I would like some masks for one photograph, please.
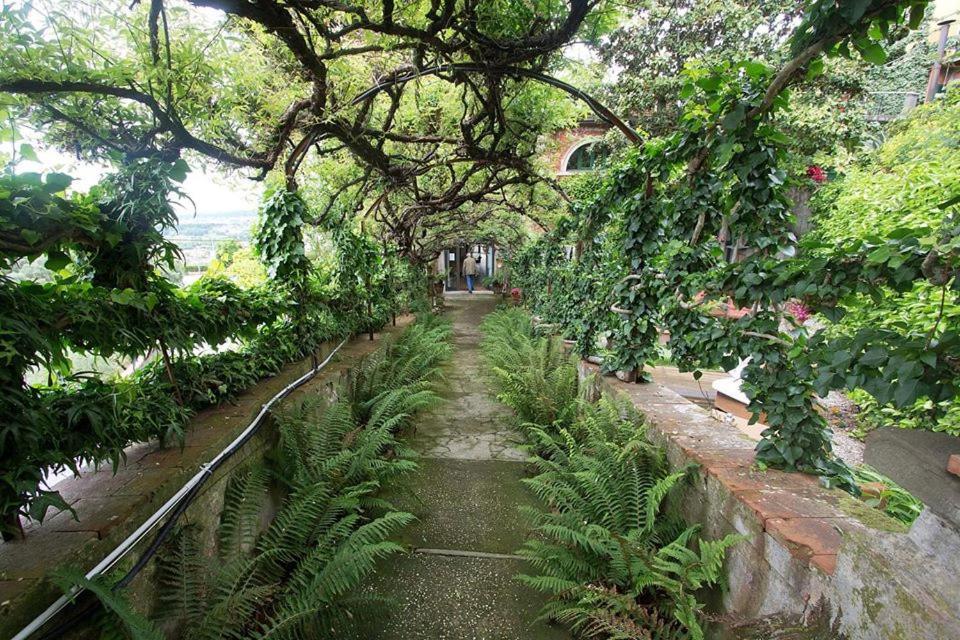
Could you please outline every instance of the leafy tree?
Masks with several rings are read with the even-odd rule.
[[[826,244],[870,242],[912,229],[917,233],[937,234],[949,221],[949,209],[942,206],[950,194],[960,193],[960,91],[951,91],[944,98],[918,108],[906,119],[895,124],[884,144],[819,191],[813,201],[818,216],[815,237]],[[920,280],[904,291],[888,287],[876,291],[875,295],[855,297],[844,306],[845,316],[830,330],[848,336],[864,329],[876,328],[938,338],[960,322],[960,304],[945,286]],[[861,392],[855,395],[862,407],[861,426],[867,429],[885,425],[942,430],[958,433],[957,416],[960,412],[956,401],[939,403],[923,398],[906,407],[883,406]]]
[[[465,206],[479,208],[472,221],[496,208],[508,209],[518,191],[521,197],[546,180],[536,167],[538,135],[569,122],[567,113],[540,82],[554,82],[544,74],[556,65],[555,51],[577,33],[591,41],[609,27],[616,12],[600,10],[602,0],[539,0],[535,3],[417,2],[398,7],[390,0],[365,0],[357,4],[209,1],[134,3],[132,10],[116,0],[74,14],[59,11],[53,2],[5,6],[0,54],[6,63],[0,75],[0,92],[14,96],[11,114],[38,125],[46,140],[82,157],[110,156],[119,161],[151,156],[173,161],[186,151],[232,166],[258,170],[261,176],[275,167],[282,170],[288,190],[299,186],[298,173],[315,157],[330,214],[366,212],[378,219],[404,252],[416,254],[414,243],[441,218]],[[195,8],[213,5],[225,14],[198,14]]]
[[[758,2],[711,0],[632,0],[633,15],[618,26],[600,46],[599,51],[605,63],[620,68],[616,81],[610,90],[613,105],[621,112],[635,118],[642,129],[655,137],[670,133],[683,112],[681,92],[685,83],[681,72],[690,60],[706,66],[727,60],[749,58],[760,59],[770,63],[776,62],[783,56],[783,42],[793,28],[793,20],[802,13],[802,4],[789,0],[762,0]]]
[[[608,331],[613,348],[603,365],[610,370],[639,370],[656,356],[661,330],[669,331],[671,355],[681,368],[734,367],[740,359],[750,359],[743,373],[752,418],[768,425],[757,448],[757,459],[764,464],[826,475],[856,493],[855,479],[843,463],[832,457],[826,423],[814,406],[815,396],[836,388],[862,387],[879,401],[903,407],[926,397],[936,404],[955,397],[960,389],[957,368],[960,334],[936,325],[926,336],[871,327],[840,337],[812,332],[787,312],[787,303],[797,299],[834,321],[842,317],[844,304],[858,296],[879,296],[887,287],[900,293],[925,280],[955,297],[958,242],[955,218],[935,234],[905,230],[867,241],[828,246],[811,239],[798,245],[792,233],[786,169],[791,140],[777,126],[789,102],[788,88],[822,74],[825,56],[884,63],[884,44],[922,23],[928,3],[921,0],[878,0],[849,3],[813,0],[788,41],[789,59],[776,69],[758,60],[689,65],[684,71],[683,114],[674,133],[631,150],[610,172],[577,221],[577,240],[596,243],[602,233],[619,240],[627,273],[612,274],[597,290],[607,295],[598,303],[610,313],[588,314],[586,330],[570,326],[569,305],[579,299],[566,287],[537,306],[548,321],[563,320],[564,330],[592,337]],[[725,265],[719,239],[728,237],[732,228],[742,234],[753,253],[740,263]],[[712,313],[715,303],[751,310],[739,318]],[[557,263],[546,263],[547,281],[559,284]],[[550,238],[551,257],[564,237]],[[595,345],[579,343],[583,356]],[[944,194],[944,200],[956,205],[954,194]]]
[[[252,247],[239,247],[231,253],[228,260],[222,260],[218,258],[213,259],[207,269],[205,276],[215,278],[224,277],[235,283],[242,288],[249,289],[263,284],[267,278],[267,273],[261,261],[255,256]]]

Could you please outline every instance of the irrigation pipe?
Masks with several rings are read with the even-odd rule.
[[[330,362],[348,340],[346,337],[323,361],[299,378],[285,387],[262,406],[259,412],[253,420],[236,439],[212,460],[206,464],[172,497],[99,563],[84,575],[89,581],[110,570],[153,530],[169,513],[173,514],[166,522],[136,563],[112,589],[116,590],[127,586],[152,557],[172,531],[179,517],[191,504],[202,486],[220,466],[235,454],[255,435],[262,425],[264,419],[274,405],[311,379]],[[40,629],[85,590],[79,586],[74,586],[19,632],[11,640],[26,640]],[[43,637],[58,637],[64,629],[58,627]]]

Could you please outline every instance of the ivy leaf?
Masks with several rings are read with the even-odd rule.
[[[705,91],[710,92],[714,92],[719,88],[721,80],[716,76],[709,76],[696,80],[696,85]]]
[[[29,517],[35,521],[42,522],[48,509],[52,507],[60,511],[70,511],[76,518],[76,513],[62,497],[59,492],[41,490],[36,498],[30,503],[29,512]]]
[[[45,265],[46,268],[52,271],[59,271],[66,267],[71,261],[70,257],[64,252],[59,250],[55,250],[48,253]]]
[[[50,193],[58,193],[63,191],[71,185],[74,179],[65,173],[49,173],[45,178],[45,184],[46,190]]]
[[[747,60],[742,65],[748,76],[754,79],[762,78],[767,74],[768,70],[767,66],[761,62],[754,60]]]
[[[19,152],[22,158],[25,160],[37,162],[39,161],[35,151],[31,144],[24,143],[20,145]]]
[[[894,394],[894,402],[899,407],[904,407],[913,403],[916,398],[916,392],[919,380],[915,378],[901,379]]]
[[[42,236],[37,232],[31,229],[24,228],[20,230],[20,234],[28,243],[32,245],[38,243]]]
[[[887,261],[891,255],[891,250],[889,246],[885,245],[879,247],[868,254],[867,258],[867,262],[875,264],[879,264]]]
[[[722,120],[722,125],[725,130],[732,131],[738,127],[744,119],[746,114],[744,103],[739,103],[735,108],[726,114]]]
[[[854,24],[859,21],[873,0],[847,0],[838,4],[840,8],[838,13],[846,19],[849,24]]]
[[[866,352],[864,356],[860,358],[860,364],[863,366],[872,367],[882,365],[887,359],[887,350],[881,347],[876,347]]]
[[[855,43],[855,46],[865,61],[877,65],[881,65],[885,63],[887,59],[887,53],[879,43],[868,40],[861,40]]]
[[[138,302],[136,291],[130,288],[128,288],[121,290],[116,290],[111,292],[110,297],[113,302],[123,305],[134,305]]]

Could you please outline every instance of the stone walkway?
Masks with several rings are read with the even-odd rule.
[[[544,598],[513,580],[515,575],[530,570],[525,562],[513,555],[527,536],[528,528],[517,509],[522,505],[536,505],[535,499],[520,481],[524,474],[523,454],[514,447],[519,436],[509,427],[509,411],[497,402],[485,379],[479,348],[479,322],[495,308],[497,297],[456,295],[447,297],[448,314],[454,321],[454,357],[446,372],[445,403],[417,422],[417,431],[408,441],[421,455],[420,470],[388,496],[399,509],[414,513],[419,520],[405,531],[400,541],[414,550],[408,556],[391,558],[371,582],[370,590],[398,602],[390,617],[377,621],[364,637],[381,639],[536,640],[570,638],[562,628],[534,622]]]

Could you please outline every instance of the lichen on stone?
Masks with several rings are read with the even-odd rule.
[[[855,498],[849,496],[845,496],[840,499],[840,508],[845,514],[854,518],[871,529],[893,533],[904,533],[908,532],[908,527],[897,520]]]

